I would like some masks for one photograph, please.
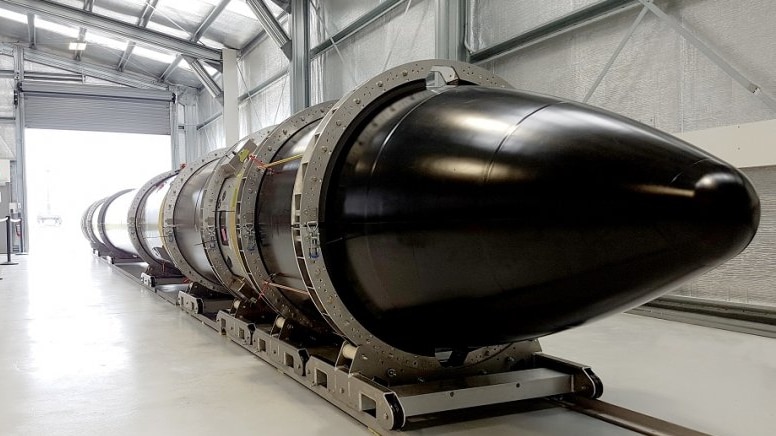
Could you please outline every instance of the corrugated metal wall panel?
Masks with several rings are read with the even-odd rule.
[[[160,104],[156,101],[132,100],[121,100],[105,98],[96,98],[82,99],[65,97],[39,96],[25,96],[25,126],[31,128],[96,131],[153,134],[170,134],[169,104]]]
[[[469,16],[474,18],[471,22],[468,34],[467,41],[469,48],[476,51],[487,48],[572,12],[600,1],[601,0],[554,0],[550,1],[542,0],[470,0],[468,10]]]
[[[290,116],[290,97],[288,76],[286,75],[271,84],[255,95],[243,102],[239,107],[240,129],[240,136],[242,137],[268,126],[274,125],[284,120]]]
[[[590,101],[594,105],[602,107],[674,133],[759,121],[776,117],[776,113],[734,81],[693,46],[652,14],[648,14],[620,55]],[[577,100],[582,99],[633,22],[638,12],[635,8],[541,42],[483,65],[519,88]],[[733,2],[678,0],[658,0],[656,4],[716,49],[720,54],[771,95],[776,94],[776,29],[769,13],[773,8],[772,0],[744,0]],[[467,39],[476,48],[501,42],[558,15],[587,4],[587,0],[548,2],[522,1],[517,2],[472,0]],[[534,17],[537,22],[525,21],[522,17]]]
[[[170,134],[170,104],[173,94],[169,92],[118,87],[79,85],[36,82],[23,82],[22,86],[25,103],[25,126],[31,128],[95,131],[152,134]]]
[[[15,124],[12,123],[8,124],[4,123],[0,123],[0,138],[2,138],[10,149],[11,153],[11,157],[15,154],[16,140],[16,135]]]
[[[776,167],[772,167],[749,168],[743,170],[754,184],[761,200],[762,215],[759,230],[751,244],[737,257],[678,290],[673,294],[729,302],[776,306]]]
[[[224,130],[223,117],[219,117],[219,118],[198,130],[199,138],[199,145],[202,151],[202,154],[224,147],[225,135]]]
[[[312,46],[319,44],[334,33],[338,32],[362,16],[380,5],[383,0],[361,0],[357,1],[349,0],[314,0],[311,10],[310,27],[310,42]],[[325,22],[326,29],[322,29]]]
[[[199,122],[203,122],[209,119],[214,115],[222,112],[222,106],[205,90],[199,92],[197,99],[197,104],[198,118]]]
[[[7,117],[14,115],[14,101],[13,97],[14,91],[14,83],[13,79],[0,79],[0,116]]]
[[[14,60],[12,56],[4,55],[0,55],[0,69],[8,70],[12,70],[14,67]]]
[[[287,70],[289,65],[288,60],[274,41],[270,38],[266,38],[256,46],[256,48],[240,60],[238,64],[240,71],[239,85],[240,93],[243,94],[264,83],[268,80],[280,73]]]
[[[433,58],[435,54],[435,1],[431,0],[412,1],[409,11],[405,14],[406,5],[401,5],[345,40],[337,44],[339,51],[331,49],[316,57],[311,63],[312,84],[311,89],[313,104],[333,99],[337,99],[365,81],[387,69],[410,61]],[[340,16],[348,16],[344,12],[340,12]],[[362,8],[354,3],[352,7]]]

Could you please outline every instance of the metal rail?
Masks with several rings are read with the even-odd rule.
[[[632,310],[629,313],[725,330],[762,336],[776,338],[776,307],[707,300],[698,298],[670,295],[672,296],[664,296]]]
[[[672,436],[676,435],[689,436],[709,436],[708,434],[628,409],[598,400],[593,400],[577,396],[561,399],[549,399],[551,403],[568,409],[640,434],[654,436]]]

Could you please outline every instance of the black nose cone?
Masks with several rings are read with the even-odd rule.
[[[677,221],[665,225],[665,231],[679,241],[686,240],[690,243],[696,244],[693,256],[711,262],[720,258],[725,260],[736,255],[746,247],[753,237],[759,224],[760,214],[760,203],[752,184],[741,172],[715,159],[705,159],[691,166],[672,182],[672,187],[693,191],[693,197],[676,210],[687,215],[685,222]]]
[[[520,92],[464,86],[427,98],[423,103],[386,110],[343,159],[342,169],[329,180],[333,188],[326,207],[325,256],[339,295],[361,322],[380,337],[400,348],[426,354],[435,348],[480,346],[539,337],[641,304],[718,265],[739,253],[752,239],[759,223],[759,200],[750,182],[737,169],[681,140],[624,117],[588,106]]]

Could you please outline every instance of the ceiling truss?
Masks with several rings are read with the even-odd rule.
[[[53,20],[77,25],[86,29],[95,30],[131,41],[160,47],[173,52],[184,54],[212,62],[221,62],[221,51],[187,40],[173,37],[166,34],[79,9],[48,1],[40,0],[0,0],[0,5],[8,5],[17,9],[21,9],[25,12],[31,12],[48,17]]]
[[[146,3],[142,12],[138,19],[137,26],[144,28],[147,26],[155,10],[159,0],[151,0]],[[117,71],[123,72],[136,45],[135,41],[130,41],[127,46],[127,47],[123,53],[117,66]]]

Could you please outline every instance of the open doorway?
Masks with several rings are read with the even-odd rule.
[[[62,255],[75,251],[88,253],[88,244],[81,233],[80,220],[85,209],[95,201],[123,189],[139,187],[155,175],[170,169],[171,163],[170,135],[156,135],[63,130],[33,129],[25,130],[26,164],[28,198],[29,240],[27,246],[31,253],[48,253]]]

